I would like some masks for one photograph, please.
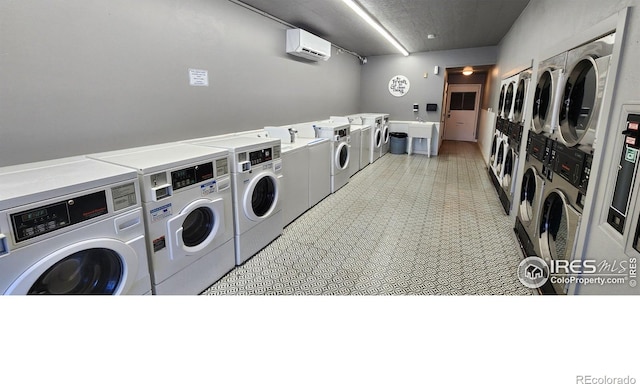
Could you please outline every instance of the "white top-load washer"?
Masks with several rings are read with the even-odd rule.
[[[235,248],[236,264],[241,265],[283,233],[283,218],[281,205],[282,175],[281,143],[279,139],[237,136],[222,139],[208,138],[191,140],[186,143],[210,147],[227,149],[231,157],[231,175],[233,199]]]
[[[170,143],[88,155],[88,157],[134,169],[138,174],[141,189],[147,240],[147,248],[154,294],[199,294],[235,267],[232,202],[229,157],[227,150],[177,143]]]
[[[350,177],[349,166],[351,154],[350,141],[350,123],[336,123],[329,120],[324,120],[311,123],[305,123],[296,125],[296,130],[301,137],[310,138],[324,138],[328,139],[332,142],[331,149],[331,193],[334,193],[348,183]]]
[[[81,157],[68,158],[0,168],[0,294],[151,294],[151,285],[145,245],[144,223],[140,200],[140,191],[136,172],[127,168]]]

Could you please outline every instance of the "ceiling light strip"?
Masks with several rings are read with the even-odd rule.
[[[409,56],[409,52],[387,31],[377,22],[362,8],[352,0],[341,0],[348,6],[371,26],[387,40],[399,51],[405,56]]]

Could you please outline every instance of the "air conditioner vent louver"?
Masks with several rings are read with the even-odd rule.
[[[305,58],[310,60],[317,61],[321,60],[326,61],[331,57],[331,43],[312,34],[301,29],[288,29],[286,37],[286,52],[293,55]]]

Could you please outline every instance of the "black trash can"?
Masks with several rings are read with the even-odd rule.
[[[406,153],[407,141],[407,133],[399,132],[390,132],[390,153],[395,154],[402,154]]]

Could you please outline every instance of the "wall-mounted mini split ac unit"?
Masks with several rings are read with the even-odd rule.
[[[331,43],[302,29],[288,29],[286,36],[286,52],[293,55],[305,58],[310,60],[317,61],[321,60],[326,61],[331,57]]]

